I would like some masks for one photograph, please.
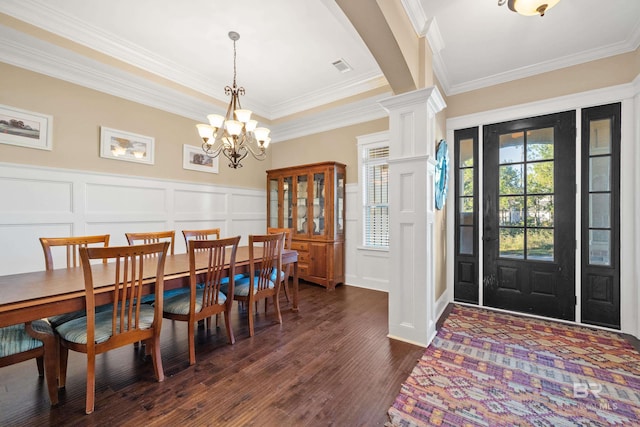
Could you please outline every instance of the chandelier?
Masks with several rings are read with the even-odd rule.
[[[196,124],[198,132],[203,141],[202,148],[208,157],[216,157],[221,153],[230,160],[229,167],[236,169],[242,166],[241,161],[250,153],[258,160],[266,160],[266,149],[270,143],[269,129],[262,127],[257,127],[257,121],[251,119],[252,111],[241,108],[239,96],[245,94],[245,89],[236,85],[236,41],[241,37],[237,32],[232,31],[227,34],[233,42],[233,85],[225,87],[225,94],[231,97],[225,116],[214,114],[208,114],[209,124]]]
[[[545,12],[557,4],[561,0],[498,0],[498,5],[501,6],[508,2],[509,9],[522,15],[527,16],[539,15],[544,16]]]

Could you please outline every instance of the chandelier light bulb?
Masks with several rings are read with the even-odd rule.
[[[268,136],[270,132],[270,130],[266,128],[262,127],[254,129],[254,135],[257,141],[265,141]]]
[[[222,115],[214,114],[209,114],[207,117],[211,126],[215,128],[221,128],[224,121],[224,117]]]
[[[235,115],[237,120],[243,123],[247,123],[250,119],[252,114],[252,111],[244,109],[239,109],[235,110]]]
[[[247,132],[251,132],[255,130],[257,126],[258,122],[255,120],[249,120],[245,125],[245,129]]]

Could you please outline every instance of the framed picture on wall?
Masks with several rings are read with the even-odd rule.
[[[102,126],[100,135],[100,157],[111,159],[142,163],[152,165],[154,164],[154,138],[129,132],[109,128]]]
[[[5,105],[0,105],[0,143],[44,150],[52,150],[52,125],[53,117],[49,115],[32,112]]]
[[[213,158],[206,155],[201,147],[184,144],[183,147],[183,168],[186,169],[211,173],[218,173],[218,157]]]

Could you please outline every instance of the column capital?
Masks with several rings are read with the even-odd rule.
[[[446,107],[446,103],[436,86],[432,86],[427,88],[417,90],[386,98],[379,101],[381,105],[387,112],[391,113],[396,110],[418,105],[424,105],[425,102],[433,114],[438,113]]]

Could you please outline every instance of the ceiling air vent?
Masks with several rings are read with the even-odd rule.
[[[332,64],[336,69],[342,73],[344,73],[348,72],[352,70],[352,68],[345,60],[341,59],[340,59],[332,63]]]

